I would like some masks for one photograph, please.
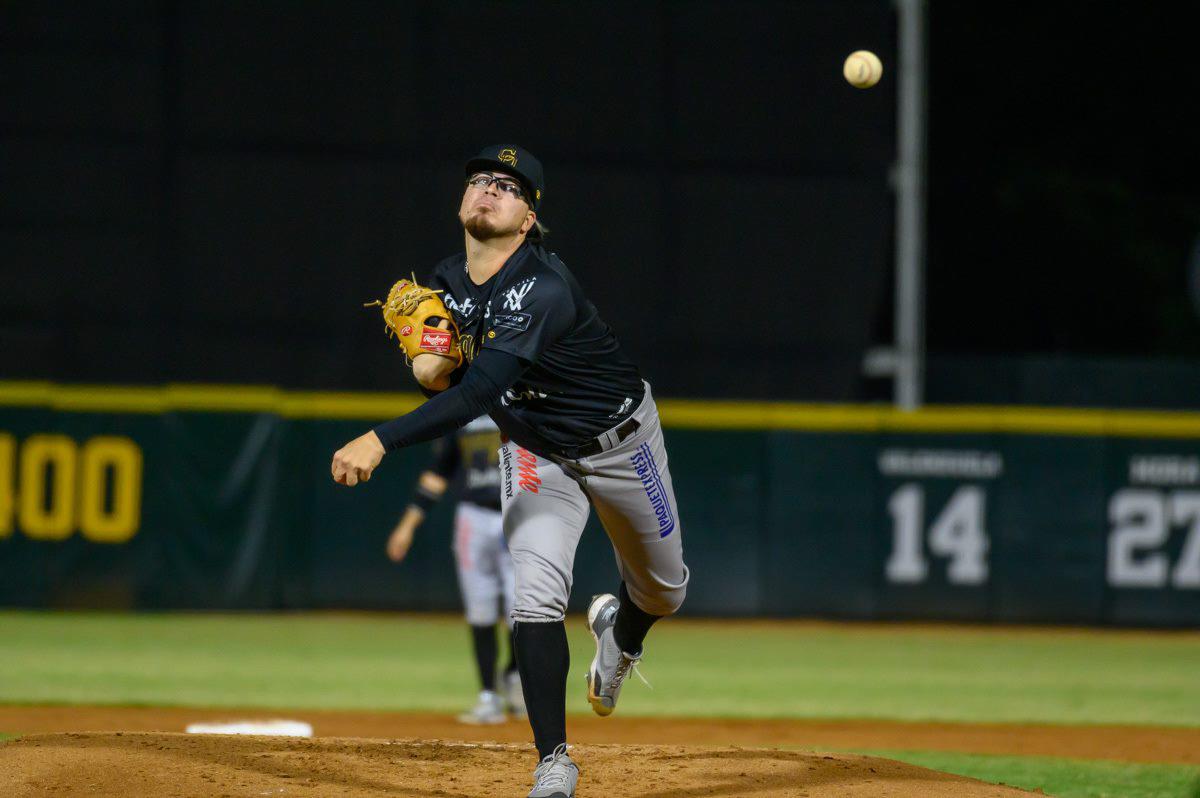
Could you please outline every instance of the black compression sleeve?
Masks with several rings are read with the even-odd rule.
[[[376,427],[374,431],[387,451],[440,437],[489,412],[500,399],[502,393],[514,383],[527,366],[520,358],[502,351],[489,348],[481,351],[466,371],[460,383],[438,394],[410,413]]]
[[[421,511],[422,513],[427,514],[440,498],[440,496],[436,498],[429,494],[418,490],[414,495],[409,505]]]
[[[441,476],[448,481],[448,478],[431,469],[427,469],[418,479],[410,505],[427,514],[432,507],[443,497],[446,489],[444,484],[441,490],[431,490],[424,483],[426,476]],[[446,443],[446,439],[442,439],[436,445]],[[457,446],[453,447],[457,452]]]

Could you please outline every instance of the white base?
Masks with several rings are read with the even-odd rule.
[[[191,734],[268,735],[298,737],[313,737],[313,730],[311,724],[300,721],[274,719],[270,720],[251,720],[193,723],[186,726],[186,732]]]

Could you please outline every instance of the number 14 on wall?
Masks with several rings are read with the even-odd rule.
[[[946,577],[949,584],[971,586],[985,584],[988,578],[987,556],[989,543],[984,524],[986,495],[982,486],[966,485],[958,488],[929,527],[927,537],[930,554],[948,559]],[[926,535],[925,522],[925,492],[921,484],[909,483],[901,486],[892,494],[887,505],[892,521],[892,550],[885,567],[887,581],[899,584],[914,584],[924,582],[928,576],[929,562],[925,552]]]

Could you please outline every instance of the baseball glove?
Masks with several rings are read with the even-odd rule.
[[[439,296],[442,291],[430,289],[417,284],[414,275],[412,280],[402,279],[393,285],[386,300],[367,303],[364,307],[381,306],[388,334],[396,337],[409,362],[419,354],[434,354],[454,360],[457,367],[462,361],[457,329],[449,312]]]

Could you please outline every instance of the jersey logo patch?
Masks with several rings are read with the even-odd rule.
[[[649,444],[642,444],[630,459],[657,519],[660,538],[665,538],[675,529],[676,523],[667,493],[663,485],[660,471],[655,460]]]
[[[479,343],[475,336],[471,334],[462,334],[459,341],[460,350],[468,363],[472,362],[478,352],[479,347]]]
[[[449,354],[451,346],[452,336],[451,331],[428,327],[425,327],[421,339],[421,348],[427,351],[440,354]]]
[[[504,295],[504,309],[512,311],[518,311],[522,310],[522,301],[531,289],[537,278],[532,277],[525,280],[513,287],[507,290]]]
[[[497,314],[494,318],[493,324],[498,327],[504,327],[520,331],[524,331],[528,330],[531,319],[530,313],[511,313],[509,314]]]

